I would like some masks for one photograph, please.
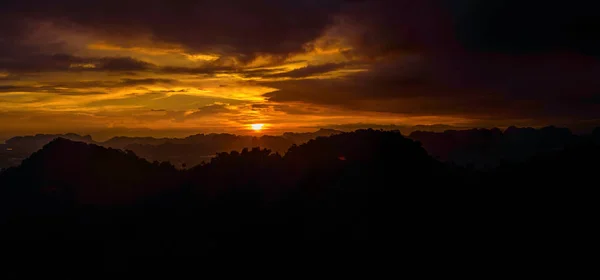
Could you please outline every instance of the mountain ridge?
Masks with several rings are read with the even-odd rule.
[[[0,168],[6,168],[15,165],[53,139],[57,137],[124,150],[130,150],[149,161],[168,161],[180,168],[190,167],[208,161],[218,153],[253,147],[265,148],[284,154],[291,146],[302,144],[318,137],[329,136],[345,132],[333,129],[320,129],[314,132],[300,133],[288,132],[275,136],[267,135],[257,136],[239,135],[224,133],[196,134],[181,138],[165,138],[117,136],[103,142],[96,142],[90,135],[82,136],[73,133],[65,134],[40,134],[33,136],[12,137],[6,144],[0,144]],[[415,131],[406,136],[422,143],[428,153],[439,160],[453,162],[459,165],[486,168],[496,166],[503,161],[522,161],[540,152],[564,149],[564,147],[590,135],[575,135],[569,129],[550,126],[541,128],[521,127],[510,126],[503,131],[497,128],[487,129],[446,130],[442,132],[430,131]],[[590,136],[600,140],[600,128],[597,128]]]

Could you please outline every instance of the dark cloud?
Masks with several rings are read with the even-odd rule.
[[[17,75],[6,73],[5,75],[1,75],[3,73],[0,73],[0,77],[0,81],[18,81],[22,79],[23,78],[19,75]]]
[[[264,104],[251,104],[250,106],[252,110],[259,110],[271,108],[274,105]]]
[[[361,72],[344,77],[332,79],[315,79],[293,80],[262,82],[261,84],[279,90],[265,94],[273,101],[287,102],[292,101],[313,102],[319,104],[343,104],[347,101],[351,102],[364,99],[373,99],[378,100],[390,98],[420,96],[424,91],[428,91],[432,88],[433,78],[423,68],[427,67],[427,63],[420,58],[410,56],[379,63],[373,66],[367,71]],[[432,90],[429,95],[437,95],[442,93]]]
[[[285,63],[289,64],[293,63],[306,62],[303,60],[284,61],[280,59],[271,60],[270,62],[260,67],[251,68],[247,68],[232,60],[223,58],[215,61],[205,63],[201,66],[196,67],[168,66],[162,67],[157,71],[167,74],[190,74],[212,76],[219,74],[227,74],[234,73],[242,75],[249,78],[261,77],[273,74],[278,71],[272,67],[280,67]],[[220,87],[227,85],[219,85]]]
[[[303,52],[308,44],[328,30],[336,39],[343,40],[354,47],[350,54],[373,57],[406,51],[438,50],[454,46],[459,42],[467,48],[486,51],[530,52],[535,51],[569,51],[597,54],[600,42],[596,35],[600,25],[595,12],[599,6],[594,1],[580,0],[539,2],[535,1],[499,0],[482,1],[470,0],[390,0],[368,1],[316,0],[282,1],[275,0],[253,1],[236,0],[176,1],[157,0],[149,2],[140,0],[94,1],[60,0],[51,2],[39,0],[26,1],[4,0],[0,6],[3,15],[1,33],[6,40],[0,44],[12,44],[36,28],[35,21],[50,21],[59,26],[76,27],[128,45],[127,39],[148,36],[157,42],[180,44],[192,51],[232,56],[241,61],[247,61],[260,54],[286,57],[290,53]],[[46,43],[45,50],[53,47]],[[0,48],[6,52],[7,46]]]
[[[93,101],[85,105],[87,107],[112,106],[137,107],[151,109],[162,109],[172,111],[196,110],[198,108],[203,108],[215,104],[229,104],[236,105],[242,103],[242,101],[225,98],[200,96],[185,94],[171,94],[166,91],[151,91],[141,94],[129,94],[122,98],[108,99]],[[212,107],[207,107],[206,110],[210,110]]]
[[[79,96],[96,95],[100,95],[108,93],[104,91],[58,91],[60,92],[55,92],[60,95],[71,96]]]
[[[351,58],[371,62],[369,71],[329,80],[315,79],[266,82],[261,83],[279,90],[265,95],[273,102],[303,102],[368,111],[389,112],[416,115],[449,115],[468,118],[511,119],[517,118],[540,119],[600,119],[600,107],[593,101],[600,89],[600,60],[589,55],[597,51],[597,37],[600,27],[593,17],[591,1],[584,3],[576,1],[559,5],[535,2],[536,4],[511,1],[359,1],[345,7],[332,34],[353,47],[347,54]]]
[[[277,90],[265,95],[278,105],[254,110],[296,110],[297,106],[285,107],[292,103],[337,106],[347,109],[428,116],[449,115],[469,118],[506,119],[599,119],[600,65],[600,22],[596,14],[598,4],[592,1],[438,0],[323,1],[319,0],[289,1],[74,1],[7,1],[0,3],[0,69],[12,73],[47,71],[105,71],[109,72],[154,71],[163,74],[181,74],[214,75],[232,72],[244,77],[290,78],[284,81],[259,82]],[[143,36],[157,43],[175,43],[189,51],[222,55],[219,60],[197,67],[163,67],[126,57],[79,57],[71,55],[56,55],[66,48],[58,42],[23,43],[23,39],[43,21],[51,21],[58,26],[86,31],[115,44],[133,44],[126,39]],[[260,55],[272,59],[274,66],[281,66],[289,55],[318,47],[327,49],[343,46],[348,63],[313,65],[283,73],[275,67],[247,69],[245,63]],[[351,63],[358,63],[369,70],[340,78],[324,79],[309,79],[314,76],[346,67]],[[138,85],[171,82],[152,79],[129,79],[112,85]],[[170,98],[179,102],[189,101],[182,94]],[[314,40],[322,36],[324,42]],[[192,105],[197,108],[206,103]]]
[[[267,75],[262,76],[265,78],[303,78],[326,73],[334,71],[346,67],[349,63],[326,63],[328,64],[316,65],[311,65],[304,67],[292,70],[287,72]]]
[[[201,117],[218,114],[231,112],[231,110],[227,108],[228,104],[216,103],[214,104],[207,105],[199,108],[194,112],[188,115],[186,115],[186,118],[196,118]]]
[[[121,82],[124,85],[128,86],[145,85],[166,84],[172,84],[176,82],[176,80],[170,79],[149,78],[146,78],[142,79],[122,79]]]
[[[294,78],[292,79],[304,78],[326,73],[341,69],[358,64],[359,63],[343,62],[341,63],[328,63],[317,65],[310,65],[300,68],[285,72],[281,72],[281,70],[276,68],[242,69],[237,72],[247,78]]]
[[[69,95],[73,96],[82,95],[93,95],[106,94],[106,91],[90,90],[80,91],[76,90],[79,88],[65,88],[60,85],[52,85],[30,86],[4,85],[0,85],[0,93],[5,92],[27,92],[46,93],[60,95]]]
[[[600,55],[600,40],[597,35],[600,30],[600,22],[597,11],[600,6],[596,1],[579,0],[569,1],[536,1],[500,0],[486,1],[459,0],[450,2],[456,24],[456,33],[461,43],[468,48],[475,51],[498,52],[525,54],[536,52],[562,51],[593,55]]]
[[[110,1],[89,1],[61,0],[50,3],[43,1],[16,1],[6,0],[0,7],[6,13],[21,18],[35,18],[54,21],[68,25],[76,25],[108,36],[125,38],[142,34],[150,34],[155,41],[181,44],[193,51],[236,55],[241,60],[249,60],[256,54],[264,53],[285,56],[290,53],[303,51],[303,45],[320,35],[324,27],[331,22],[331,15],[339,10],[341,1],[302,0],[298,1],[280,1],[276,0],[254,1],[235,0],[225,1],[150,1],[132,0]]]
[[[286,104],[274,104],[272,103],[252,104],[250,105],[250,109],[254,111],[258,111],[267,113],[268,112],[283,112],[287,114],[294,115],[303,115],[326,114],[330,114],[323,108],[318,108],[314,106],[310,106],[309,104],[296,104],[292,105]]]
[[[174,84],[178,81],[173,79],[159,78],[146,78],[134,79],[126,78],[115,81],[107,80],[83,81],[64,82],[60,84],[50,85],[53,87],[68,88],[75,89],[98,88],[115,88],[130,87],[148,85],[165,84],[170,85]],[[183,92],[187,91],[183,89],[181,90],[164,90],[161,92]],[[145,90],[147,89],[143,87],[139,87],[135,89]]]
[[[262,84],[279,90],[264,95],[274,102],[301,102],[342,107],[357,110],[398,113],[416,115],[451,115],[470,118],[534,118],[538,119],[557,118],[600,118],[599,105],[589,101],[600,92],[600,81],[594,77],[600,76],[600,63],[578,56],[547,55],[520,57],[509,55],[478,55],[464,54],[456,57],[437,56],[392,60],[374,65],[371,70],[336,79],[315,79],[262,82]]]
[[[600,40],[597,35],[600,30],[600,23],[596,12],[600,6],[596,1],[582,0],[567,1],[473,0],[429,0],[417,1],[395,0],[383,1],[356,1],[343,6],[337,18],[338,25],[333,32],[355,48],[349,51],[349,55],[376,57],[404,52],[440,52],[464,49],[474,52],[484,52],[518,54],[526,54],[546,52],[569,52],[590,55],[600,55]]]
[[[168,66],[160,68],[160,72],[167,74],[186,74],[207,75],[212,75],[222,73],[229,73],[238,71],[237,67],[225,66],[214,66],[210,64],[204,66],[198,67],[180,67]]]
[[[57,71],[139,71],[148,70],[154,67],[152,64],[129,57],[81,57],[65,54],[60,54],[48,55],[44,54],[36,55],[26,55],[6,57],[0,54],[0,69],[13,73],[17,73]]]
[[[0,92],[9,92],[18,91],[23,88],[23,87],[11,85],[0,85]]]
[[[150,63],[138,60],[133,58],[127,57],[109,57],[107,58],[101,58],[91,63],[97,63],[96,66],[99,70],[112,71],[140,71],[149,69],[154,66]]]
[[[156,92],[165,93],[184,93],[189,91],[186,89],[181,89],[179,90],[161,90]]]
[[[28,85],[0,85],[0,92],[26,92],[49,93],[61,95],[85,95],[104,94],[108,93],[108,89],[115,88],[128,87],[141,85],[172,84],[176,83],[176,80],[170,79],[144,78],[146,79],[122,79],[118,81],[80,81],[66,82],[55,84],[43,84],[35,83]],[[184,89],[179,90],[166,90],[158,91],[161,93],[182,93],[188,91]]]

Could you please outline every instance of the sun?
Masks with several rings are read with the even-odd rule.
[[[263,129],[264,125],[265,124],[252,124],[250,125],[252,129],[252,130],[257,131],[259,131]]]

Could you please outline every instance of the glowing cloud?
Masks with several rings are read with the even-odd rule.
[[[259,131],[263,129],[264,125],[265,124],[252,124],[250,125],[252,130],[257,131]]]

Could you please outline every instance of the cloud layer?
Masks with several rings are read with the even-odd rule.
[[[597,124],[600,120],[600,42],[598,35],[600,24],[595,14],[596,4],[590,1],[547,2],[447,0],[397,1],[304,0],[292,1],[128,1],[18,1],[6,0],[0,4],[0,117],[12,123],[27,118],[31,132],[44,126],[43,117],[54,119],[56,132],[116,127],[147,129],[199,129],[244,132],[249,123],[268,123],[271,131],[300,130],[319,126],[364,123],[407,125],[440,123],[460,126],[493,125]],[[87,122],[76,122],[66,116],[85,116]],[[17,125],[3,127],[17,132]]]

